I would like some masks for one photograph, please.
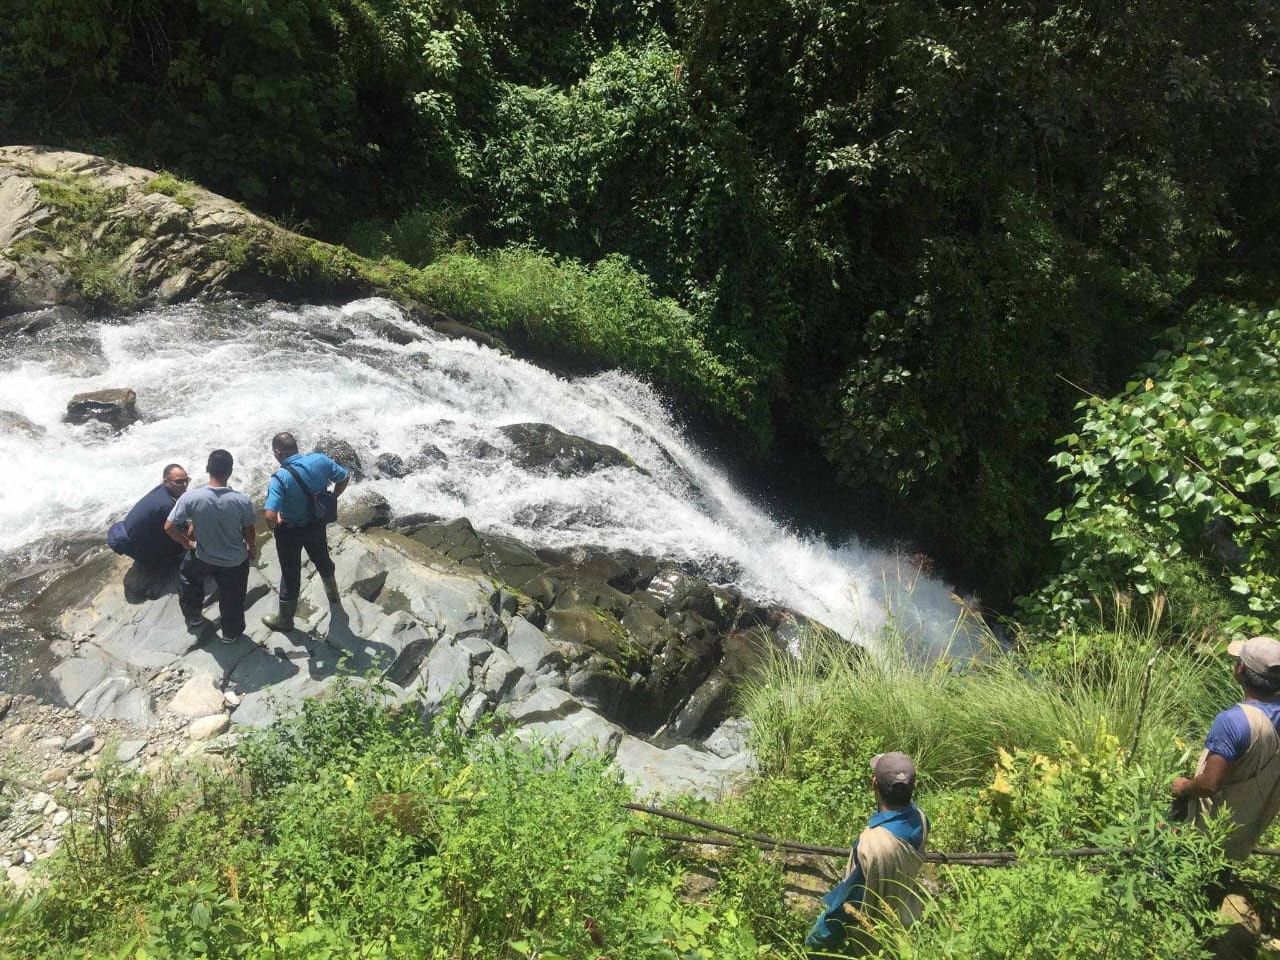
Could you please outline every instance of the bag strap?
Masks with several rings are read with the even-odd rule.
[[[303,480],[296,470],[291,466],[286,464],[282,464],[282,468],[287,471],[294,478],[306,495],[309,511],[312,516],[316,516],[316,509],[314,501],[314,494]]]

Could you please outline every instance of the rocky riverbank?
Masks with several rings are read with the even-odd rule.
[[[762,605],[669,559],[614,549],[540,549],[518,539],[479,532],[465,516],[395,515],[389,503],[365,485],[451,468],[447,455],[431,442],[360,457],[349,440],[331,437],[321,442],[356,478],[331,539],[343,601],[330,607],[317,580],[305,581],[296,631],[283,635],[266,630],[259,618],[275,607],[279,571],[267,529],[250,581],[248,635],[228,646],[217,639],[213,602],[204,629],[189,632],[178,609],[174,577],[149,578],[101,545],[101,534],[60,535],[38,564],[0,567],[0,632],[6,645],[0,668],[11,694],[1,732],[7,752],[0,826],[0,859],[17,872],[51,851],[101,765],[154,771],[191,756],[222,758],[246,728],[261,727],[308,697],[325,696],[338,682],[377,683],[404,708],[430,714],[455,697],[467,724],[489,715],[519,735],[609,754],[644,793],[717,795],[734,789],[752,769],[742,721],[733,716],[733,689],[764,652],[787,646],[806,621],[782,607]],[[31,345],[54,333],[76,329],[85,315],[200,298],[280,296],[295,302],[385,291],[344,251],[292,235],[189,183],[85,155],[27,147],[0,148],[0,313],[0,338]],[[510,462],[531,476],[572,481],[608,471],[651,477],[626,451],[537,422],[505,422],[487,439],[461,443],[466,459]],[[66,398],[65,424],[86,426],[78,442],[111,445],[148,426],[152,398],[115,384]],[[372,349],[350,341],[369,336],[402,347],[421,346],[423,326],[504,350],[501,342],[440,317],[416,310],[407,323],[362,316],[359,334],[338,322],[312,322],[299,335],[334,351]],[[0,409],[0,427],[40,437],[60,426]],[[430,367],[435,361],[416,354],[397,361]],[[698,483],[683,474],[680,485],[699,497]],[[681,473],[669,456],[660,469]],[[22,668],[7,662],[22,650]]]

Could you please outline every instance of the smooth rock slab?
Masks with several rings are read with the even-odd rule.
[[[423,699],[428,709],[435,711],[450,694],[462,698],[470,692],[472,685],[470,676],[471,656],[467,650],[453,643],[441,642],[432,649],[423,667],[426,682]]]
[[[117,760],[122,763],[127,763],[134,759],[147,745],[147,741],[143,740],[126,740],[118,744],[115,751]]]
[[[536,676],[563,664],[563,657],[552,645],[543,633],[525,619],[517,616],[512,618],[507,633],[507,652],[511,657],[526,673]]]
[[[220,710],[224,702],[223,693],[208,674],[198,673],[191,677],[177,692],[167,705],[168,710],[179,715],[194,718],[208,716]]]
[[[583,704],[561,689],[553,687],[542,687],[524,699],[509,706],[506,711],[514,725],[522,726],[559,720],[584,709]]]
[[[566,717],[522,726],[515,735],[524,742],[543,740],[556,743],[561,757],[575,751],[584,750],[606,756],[612,752],[625,735],[623,729],[590,710],[582,709]]]
[[[725,758],[684,745],[664,749],[631,736],[624,736],[617,747],[615,761],[641,796],[652,795],[662,797],[689,795],[712,800],[725,797],[744,785],[752,771],[751,758],[745,755]]]
[[[91,725],[84,725],[68,737],[63,747],[63,751],[75,753],[86,753],[93,745],[96,734],[95,728]]]
[[[86,717],[93,718],[121,720],[138,727],[152,727],[158,722],[148,694],[132,678],[116,676],[107,678],[84,696],[76,705],[76,709]]]
[[[231,718],[226,714],[220,713],[213,715],[202,717],[193,721],[188,728],[188,737],[193,741],[202,741],[223,734],[229,727]]]

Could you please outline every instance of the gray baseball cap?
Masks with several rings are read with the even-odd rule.
[[[870,767],[882,792],[887,796],[894,794],[909,794],[915,785],[916,773],[914,763],[908,755],[898,752],[891,752],[876,755],[871,759]]]
[[[1262,676],[1280,678],[1280,641],[1268,636],[1259,636],[1240,641],[1234,641],[1228,645],[1228,653],[1238,658],[1246,668]]]

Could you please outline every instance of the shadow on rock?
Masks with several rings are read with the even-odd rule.
[[[335,605],[331,608],[328,632],[324,641],[338,653],[338,661],[346,672],[361,674],[373,670],[381,672],[387,670],[396,660],[398,652],[384,642],[372,640],[362,634],[368,631],[353,626],[350,614],[343,607]]]
[[[128,604],[135,605],[159,599],[163,596],[177,593],[179,582],[177,567],[159,567],[146,565],[135,561],[125,574],[122,580],[125,600]]]

